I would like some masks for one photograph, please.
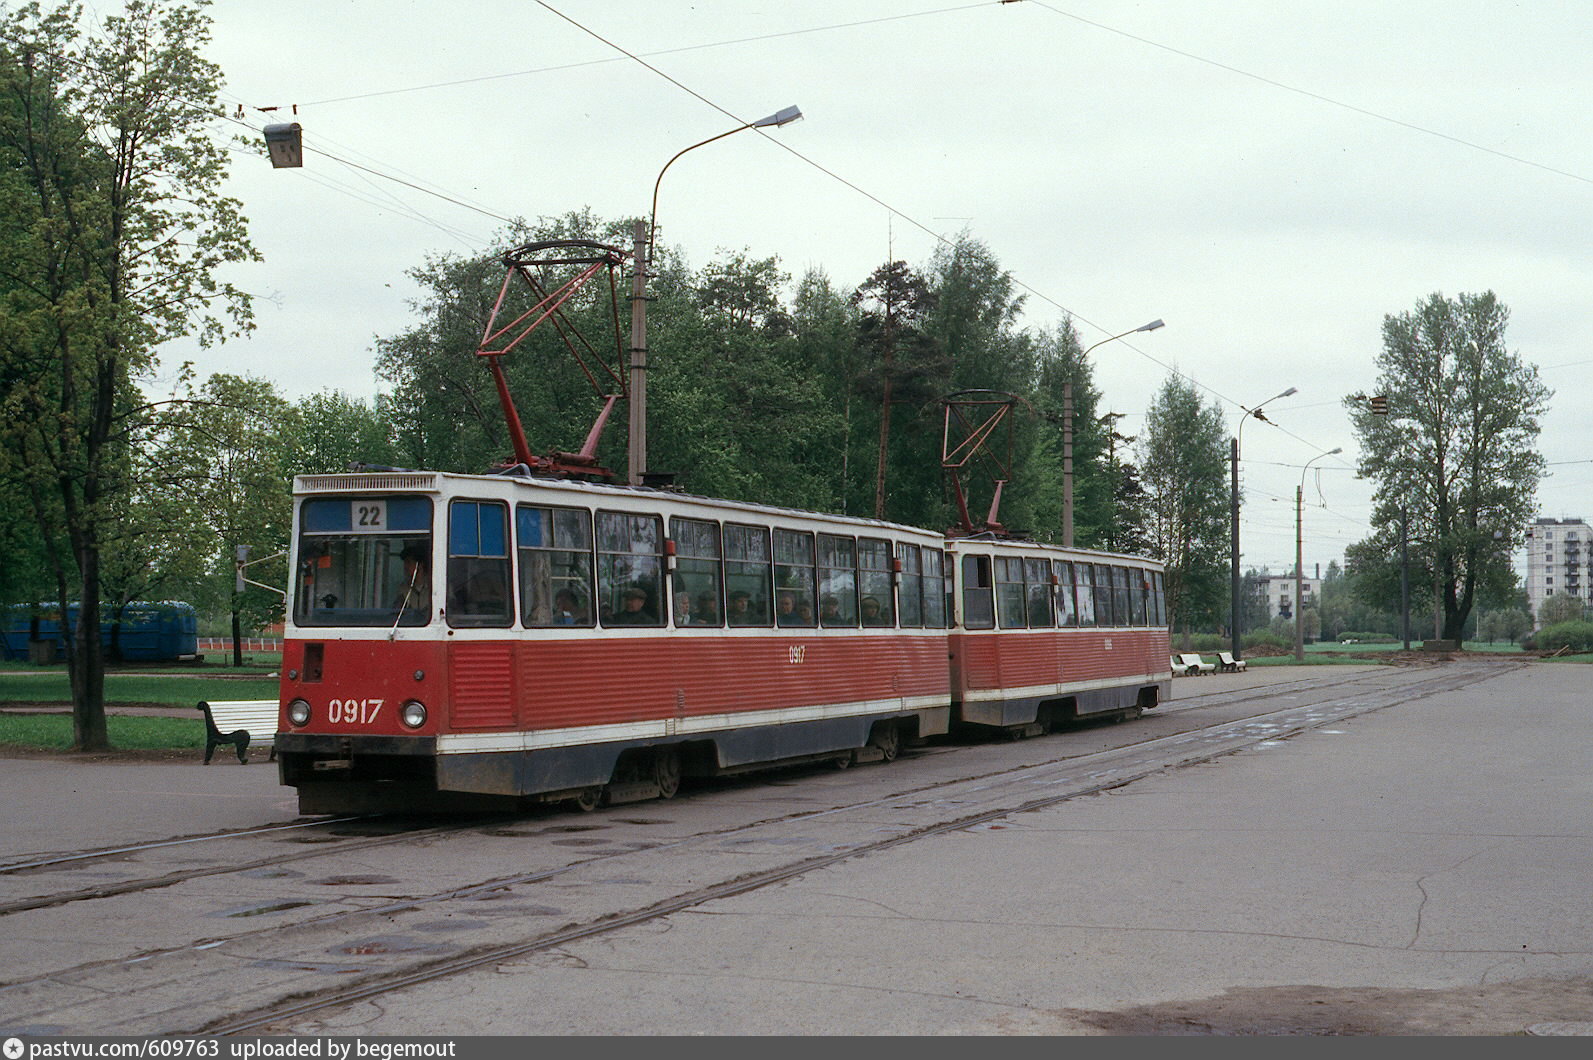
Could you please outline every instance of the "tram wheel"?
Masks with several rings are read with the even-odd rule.
[[[657,749],[653,758],[653,778],[658,788],[659,798],[668,800],[674,797],[679,790],[681,779],[681,764],[678,749],[671,747]]]
[[[583,790],[581,793],[567,801],[568,805],[580,812],[587,813],[595,811],[603,802],[604,789],[600,787],[592,787]]]
[[[899,727],[894,722],[882,722],[875,725],[868,743],[880,750],[885,762],[895,761],[899,753],[901,744]]]

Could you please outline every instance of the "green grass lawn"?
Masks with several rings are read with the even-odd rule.
[[[278,698],[278,680],[255,671],[244,675],[234,671],[233,675],[204,673],[110,673],[105,678],[105,698],[108,705],[159,705],[191,707],[203,700],[261,700]],[[0,670],[0,704],[71,704],[70,681],[65,671],[57,667],[48,672],[18,672],[8,667]]]
[[[114,748],[125,750],[168,750],[203,749],[205,738],[202,716],[196,711],[193,719],[154,717],[108,716],[107,723],[109,741]],[[69,750],[73,737],[72,718],[68,715],[36,715],[0,714],[0,745],[39,750]]]

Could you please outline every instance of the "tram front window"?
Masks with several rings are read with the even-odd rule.
[[[300,626],[415,626],[427,624],[435,612],[433,601],[434,568],[429,501],[396,498],[377,502],[324,499],[307,500],[302,511],[294,596],[294,619]]]

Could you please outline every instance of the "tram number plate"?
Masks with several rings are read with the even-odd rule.
[[[805,646],[799,645],[794,645],[789,647],[788,651],[789,655],[789,662],[792,664],[800,664],[804,662],[805,658]]]
[[[366,725],[374,723],[385,699],[332,699],[328,706],[328,721],[333,724],[349,723]]]

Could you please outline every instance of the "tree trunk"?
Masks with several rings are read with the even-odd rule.
[[[97,551],[86,549],[79,551],[82,573],[78,615],[71,640],[76,641],[69,649],[69,666],[74,704],[74,735],[73,750],[88,752],[104,751],[110,749],[104,703],[104,662],[100,626],[100,592]],[[67,627],[63,602],[63,633]]]

